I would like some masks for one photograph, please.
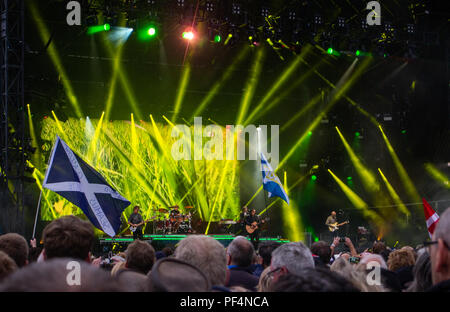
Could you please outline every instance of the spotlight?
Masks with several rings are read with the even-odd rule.
[[[109,31],[111,28],[110,24],[107,23],[103,25],[104,32],[105,31]]]
[[[338,27],[343,28],[345,27],[345,19],[342,17],[338,17]]]
[[[192,41],[195,37],[194,33],[191,31],[186,31],[182,33],[182,38],[189,41]]]
[[[150,27],[147,32],[150,37],[151,35],[151,37],[155,35],[156,33],[156,28],[154,27]]]
[[[213,12],[214,10],[214,3],[210,2],[207,2],[206,5],[206,11],[209,12]]]
[[[316,15],[314,18],[314,22],[317,26],[318,25],[322,24],[322,20],[323,21],[321,16],[320,15]]]
[[[214,42],[219,43],[220,43],[222,38],[221,37],[221,36],[217,34],[217,35],[214,36]]]
[[[317,180],[317,176],[316,175],[312,175],[311,178],[312,181],[316,181]]]
[[[351,175],[350,177],[349,175],[347,178],[348,181],[351,181],[352,179]]]
[[[412,34],[416,33],[415,32],[415,25],[413,24],[408,24],[407,27],[407,33]]]
[[[264,16],[262,17],[267,18],[269,16],[269,12],[268,8],[262,8],[261,11],[261,16]]]
[[[236,3],[233,3],[232,6],[232,14],[235,15],[240,15],[241,13],[241,9],[240,4]]]

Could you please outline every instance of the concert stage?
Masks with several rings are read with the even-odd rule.
[[[174,234],[172,235],[162,235],[152,234],[150,235],[143,235],[145,241],[151,243],[155,250],[159,250],[167,246],[174,246],[180,241],[189,235]],[[125,250],[126,246],[134,241],[132,237],[122,236],[124,237],[112,238],[99,238],[99,242],[103,252],[107,252],[111,250],[117,251],[117,249],[121,251]],[[206,235],[213,238],[220,242],[225,247],[229,246],[227,245],[237,236],[231,235]],[[291,241],[283,238],[273,237],[260,237],[260,243],[270,241],[281,243],[287,243]]]

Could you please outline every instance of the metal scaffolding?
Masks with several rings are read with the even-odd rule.
[[[0,148],[1,154],[0,161],[0,232],[15,232],[24,234],[24,173],[26,164],[25,119],[24,88],[24,0],[0,0],[0,17],[1,21],[0,40],[1,44],[0,53],[1,70],[0,83],[1,102],[0,127]]]

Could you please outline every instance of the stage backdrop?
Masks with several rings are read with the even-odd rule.
[[[43,120],[41,136],[42,142],[40,159],[35,159],[35,178],[42,184],[50,153],[57,134],[80,156],[103,175],[109,184],[132,203],[125,211],[124,220],[131,214],[133,206],[139,205],[144,218],[148,218],[156,214],[156,209],[160,207],[166,208],[178,204],[182,212],[186,212],[185,206],[193,206],[192,211],[203,223],[227,218],[232,219],[239,215],[239,166],[237,160],[174,160],[171,154],[173,143],[179,139],[171,137],[172,126],[143,121],[110,121],[70,118],[64,122],[48,117]],[[67,215],[82,215],[81,210],[54,192],[44,189],[41,202],[41,219],[48,221]],[[193,127],[190,127],[191,133],[193,139]],[[207,136],[202,142],[208,141]]]

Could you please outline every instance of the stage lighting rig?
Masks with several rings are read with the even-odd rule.
[[[233,15],[241,15],[241,5],[238,3],[232,3],[232,9],[231,11]]]

